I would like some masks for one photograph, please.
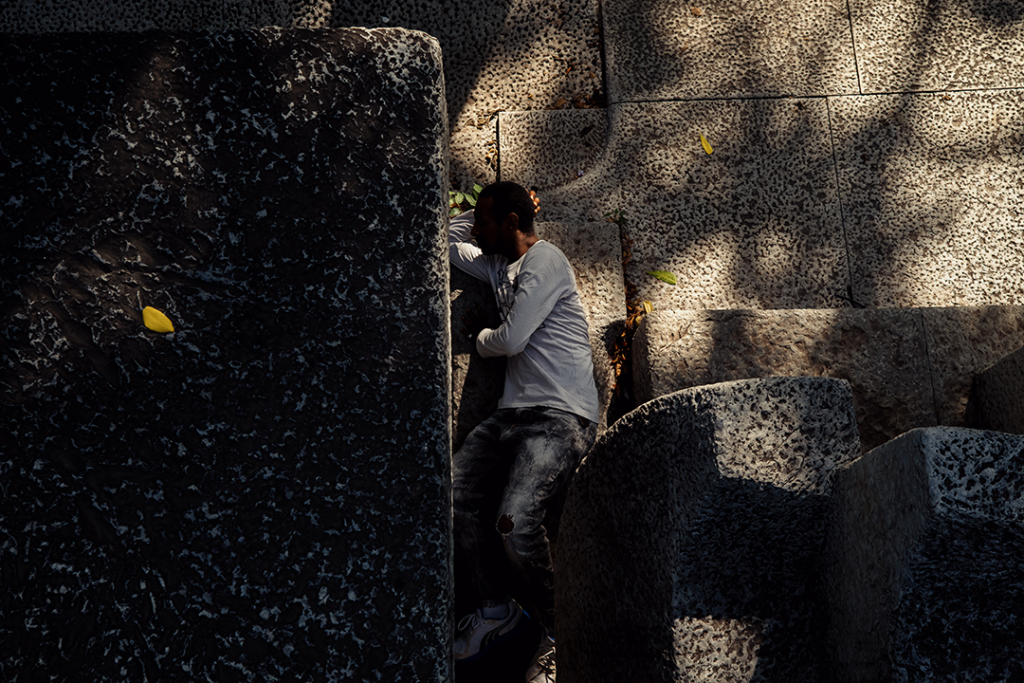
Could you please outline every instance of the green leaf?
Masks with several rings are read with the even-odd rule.
[[[457,207],[452,207],[450,210],[449,215],[450,217],[454,217],[459,215],[463,212]]]
[[[672,273],[668,271],[663,271],[657,270],[655,271],[646,271],[646,273],[653,276],[658,279],[671,285],[677,285],[677,277]]]
[[[462,204],[465,200],[465,196],[462,192],[457,192],[455,196],[455,203],[458,204]]]
[[[466,196],[466,201],[469,205],[470,206],[475,208],[477,204],[477,200],[476,197],[469,195]]]
[[[474,184],[473,189],[473,191],[475,195],[479,195],[479,193],[483,191],[484,188],[480,185],[478,184]]]

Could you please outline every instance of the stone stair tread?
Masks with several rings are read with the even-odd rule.
[[[684,311],[655,311],[646,315],[633,341],[634,383],[638,401],[642,402],[688,387],[752,377],[783,376],[833,376],[852,382],[862,443],[866,451],[913,428],[940,424],[964,426],[983,417],[967,412],[974,377],[1019,346],[1024,338],[1024,306],[986,306],[978,307]]]

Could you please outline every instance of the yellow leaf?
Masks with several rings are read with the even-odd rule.
[[[705,151],[710,155],[714,152],[711,146],[702,134],[699,134],[701,143]]]
[[[143,319],[145,326],[149,329],[159,333],[167,333],[174,332],[173,325],[166,315],[157,309],[148,306],[143,309]]]
[[[653,311],[653,307],[650,301],[645,300],[643,303],[643,307],[645,312],[647,313],[651,313]]]

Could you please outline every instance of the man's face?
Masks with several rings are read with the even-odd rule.
[[[495,220],[492,209],[494,198],[488,197],[478,201],[474,213],[475,218],[471,235],[475,238],[478,245],[485,255],[501,254],[502,250],[502,244],[501,225]]]

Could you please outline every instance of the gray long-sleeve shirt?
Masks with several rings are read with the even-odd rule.
[[[502,321],[498,329],[485,329],[477,336],[476,347],[483,357],[508,356],[503,398],[498,405],[502,408],[545,406],[565,410],[595,422],[599,420],[598,396],[595,383],[587,321],[577,289],[573,270],[563,253],[555,246],[543,240],[538,241],[519,259],[511,264],[502,255],[484,255],[475,242],[469,241],[474,218],[473,212],[466,212],[450,222],[449,247],[451,263],[471,275],[490,284],[495,294]]]

